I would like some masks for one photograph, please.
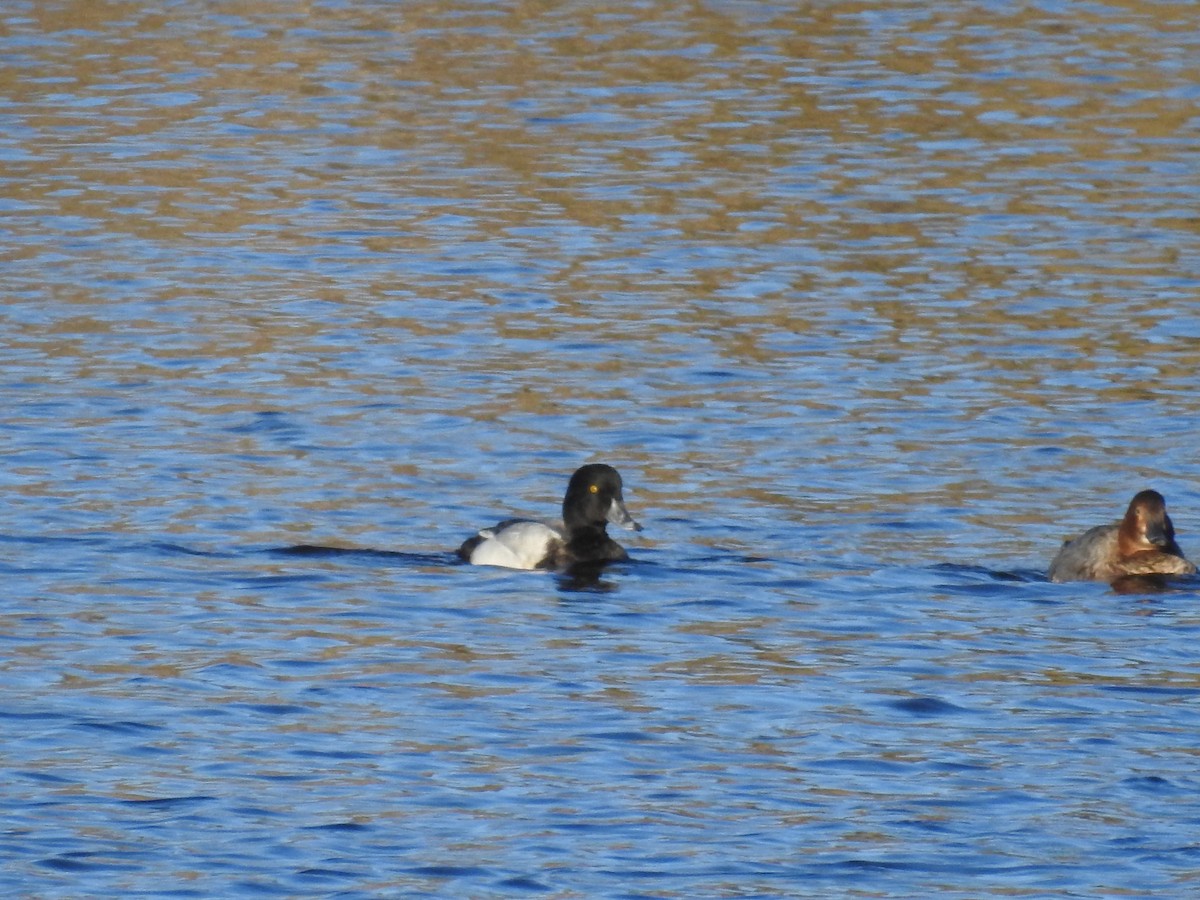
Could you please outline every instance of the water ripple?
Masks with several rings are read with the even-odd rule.
[[[1185,550],[1200,532],[1194,189],[1197,30],[1183,6],[771,5],[324,4],[319,13],[270,0],[240,7],[26,5],[6,12],[0,50],[13,77],[0,107],[4,271],[0,536],[4,806],[0,885],[9,895],[676,896],[1181,896],[1196,870],[1195,821],[1197,582],[1052,585],[1044,569],[1064,537],[1117,517],[1138,485],[1165,492]],[[556,510],[567,474],[594,458],[617,464],[644,532],[628,539],[632,559],[591,578],[468,567],[453,552],[479,524]]]

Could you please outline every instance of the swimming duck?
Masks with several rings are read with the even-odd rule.
[[[632,519],[623,503],[621,476],[613,467],[603,464],[589,464],[578,469],[571,477],[563,501],[561,526],[530,520],[510,519],[483,530],[463,543],[458,551],[459,557],[472,564],[500,566],[509,568],[565,570],[582,565],[596,565],[629,559],[626,550],[607,535],[606,527],[608,522],[641,531],[641,526]]]
[[[1189,575],[1197,571],[1195,566],[1185,558],[1175,539],[1173,524],[1166,510],[1164,497],[1154,490],[1144,490],[1134,496],[1122,520],[1090,529],[1074,539],[1065,542],[1050,565],[1049,576],[1052,581],[1106,581],[1111,583],[1129,576]]]

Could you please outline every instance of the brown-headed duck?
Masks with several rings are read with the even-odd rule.
[[[504,521],[492,528],[484,529],[461,545],[457,554],[468,563],[520,569],[566,570],[582,565],[596,565],[629,559],[626,550],[607,535],[606,525],[611,522],[640,532],[641,526],[632,519],[624,505],[621,476],[613,467],[602,464],[589,464],[578,469],[570,479],[563,501],[561,525],[552,525],[539,521],[515,519]]]
[[[1052,562],[1048,573],[1051,581],[1104,581],[1112,583],[1130,576],[1190,575],[1197,571],[1195,566],[1185,558],[1175,539],[1173,524],[1167,512],[1164,497],[1154,490],[1144,490],[1134,496],[1122,520],[1090,529],[1074,539],[1065,542]]]

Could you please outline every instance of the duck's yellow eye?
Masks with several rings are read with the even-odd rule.
[[[598,493],[599,489],[598,485],[592,483],[589,488],[590,493],[594,494]]]

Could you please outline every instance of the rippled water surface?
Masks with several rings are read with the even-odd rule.
[[[1192,4],[785,3],[266,2],[6,3],[0,11],[0,350],[3,366],[0,653],[0,889],[11,896],[908,897],[1190,896],[1200,890],[1200,608],[1193,583],[1156,595],[1117,595],[1105,585],[1049,585],[1041,574],[1062,538],[1118,516],[1137,489],[1165,493],[1185,552],[1199,557],[1200,182],[1200,36]],[[620,536],[634,557],[595,582],[459,565],[450,552],[477,528],[509,515],[554,515],[570,471],[590,459],[616,464],[643,532]]]

